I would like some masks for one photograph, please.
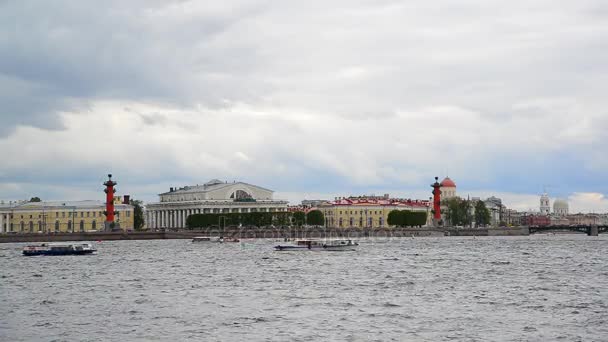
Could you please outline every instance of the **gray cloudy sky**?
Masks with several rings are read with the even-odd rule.
[[[608,100],[604,89],[608,81],[608,2],[597,0],[565,1],[313,1],[283,1],[107,1],[103,3],[87,1],[0,1],[0,145],[4,161],[0,166],[0,198],[82,199],[100,197],[100,183],[108,172],[114,173],[120,184],[119,190],[148,201],[170,186],[201,183],[213,178],[247,181],[279,191],[277,196],[295,201],[307,198],[390,192],[396,196],[428,198],[432,177],[448,174],[457,182],[461,194],[502,196],[509,206],[524,210],[536,206],[544,186],[553,196],[568,197],[574,210],[608,211],[608,186],[602,181],[608,170]]]

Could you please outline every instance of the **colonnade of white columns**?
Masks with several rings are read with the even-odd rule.
[[[187,217],[194,214],[204,213],[205,209],[195,208],[159,209],[149,208],[146,213],[147,227],[152,229],[159,228],[186,228]],[[206,213],[221,213],[244,212],[249,212],[254,210],[258,210],[261,208],[207,208],[209,209]],[[281,211],[281,208],[266,207],[259,211]],[[236,209],[238,211],[232,211]]]
[[[147,212],[147,224],[149,228],[186,228],[187,218],[191,215],[201,213],[201,209],[190,208],[186,209],[166,209],[156,210],[152,209]]]

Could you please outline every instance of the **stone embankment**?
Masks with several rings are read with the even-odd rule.
[[[153,231],[119,232],[84,232],[40,234],[36,233],[20,234],[0,234],[0,243],[26,242],[71,241],[93,241],[126,240],[180,239],[190,239],[195,236],[217,236],[232,237],[244,239],[253,238],[288,239],[329,237],[330,238],[389,238],[412,237],[461,236],[506,236],[529,235],[528,227],[485,229],[431,228],[366,228],[362,229],[356,228],[328,228],[316,227],[298,228],[294,227],[276,228],[232,228],[228,227],[222,230],[215,228],[196,230],[175,230]]]

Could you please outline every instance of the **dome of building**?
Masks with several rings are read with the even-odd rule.
[[[456,186],[455,182],[448,177],[447,177],[440,183],[442,187],[456,187]]]
[[[554,201],[553,208],[553,212],[558,215],[568,215],[569,207],[568,203],[566,200],[562,199],[557,199]]]
[[[456,197],[456,184],[448,177],[447,177],[440,183],[441,185],[441,193],[443,198],[447,199],[451,198]]]

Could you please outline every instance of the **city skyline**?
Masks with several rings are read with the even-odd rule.
[[[500,197],[508,207],[522,210],[537,209],[539,196],[545,188],[552,198],[567,198],[572,212],[608,212],[608,185],[602,181],[608,170],[608,118],[606,97],[602,93],[608,50],[603,38],[608,32],[608,6],[601,0],[556,5],[546,0],[502,2],[339,2],[330,7],[323,2],[269,4],[265,1],[208,3],[184,2],[109,2],[102,7],[88,2],[38,3],[34,9],[25,2],[5,2],[0,5],[0,27],[2,31],[0,65],[0,145],[4,161],[0,166],[0,199],[78,200],[99,198],[98,188],[107,172],[117,175],[119,192],[149,202],[170,187],[197,184],[213,178],[246,181],[276,190],[276,197],[293,201],[375,193],[428,200],[433,176],[454,178],[461,196]]]

